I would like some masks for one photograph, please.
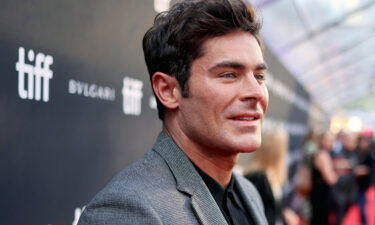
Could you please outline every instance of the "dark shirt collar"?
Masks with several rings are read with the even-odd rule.
[[[239,190],[238,185],[232,173],[230,182],[226,188],[223,187],[215,180],[195,165],[196,169],[212,195],[223,214],[225,218],[229,225],[253,225],[254,222],[251,216],[244,207],[241,200],[241,195]]]
[[[243,207],[240,200],[235,192],[236,183],[233,175],[232,173],[231,179],[227,187],[225,188],[222,186],[214,179],[194,164],[195,167],[205,183],[214,198],[216,202],[219,205],[220,209],[223,205],[224,199],[229,195],[233,196],[234,202],[237,206],[243,209]]]
[[[220,206],[223,204],[223,200],[225,195],[225,188],[222,186],[215,180],[198,167],[196,165],[195,167],[202,178],[204,182],[210,191],[218,205]],[[228,186],[228,188],[233,187],[233,180],[231,177],[231,180]]]

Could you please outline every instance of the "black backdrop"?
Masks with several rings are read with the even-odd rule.
[[[72,224],[84,204],[109,181],[114,174],[144,154],[151,146],[162,125],[157,118],[146,68],[144,64],[141,42],[143,35],[152,22],[156,14],[153,0],[102,1],[98,0],[68,0],[62,1],[52,0],[1,0],[0,5],[0,179],[0,224],[48,224],[55,225]],[[290,124],[298,124],[303,127],[292,134],[292,143],[296,146],[307,128],[308,112],[295,108],[293,101],[284,101],[277,88],[270,91],[271,95],[269,116],[271,120],[283,121],[288,128]],[[266,52],[266,59],[270,65],[272,74],[294,93],[309,103],[309,97],[307,93],[277,61],[270,52]],[[18,50],[22,47],[25,53],[24,64]],[[21,71],[27,67],[32,69],[29,74]],[[47,58],[53,59],[53,63],[48,63]],[[21,79],[25,81],[24,85],[20,86]],[[141,108],[137,104],[140,98]],[[48,101],[42,96],[47,95]],[[53,76],[48,79],[48,73]]]

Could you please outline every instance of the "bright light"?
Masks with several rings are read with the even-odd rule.
[[[360,118],[356,117],[350,117],[347,124],[348,129],[353,132],[359,132],[362,128],[362,122]]]
[[[330,130],[335,133],[336,133],[340,130],[344,130],[352,132],[358,132],[362,130],[363,124],[362,120],[358,117],[357,116],[347,117],[333,116],[335,117],[332,117],[330,125]]]
[[[338,133],[341,129],[345,129],[345,127],[348,121],[348,119],[344,117],[334,116],[331,120],[330,126],[330,130],[335,133]]]

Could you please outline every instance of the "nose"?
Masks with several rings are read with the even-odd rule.
[[[241,87],[241,91],[240,100],[243,101],[248,101],[257,102],[262,101],[268,96],[268,92],[266,87],[265,85],[265,81],[263,80],[256,79],[253,74],[248,74],[250,75],[245,76],[242,83]]]

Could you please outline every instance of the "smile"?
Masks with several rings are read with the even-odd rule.
[[[255,120],[258,118],[254,117],[236,117],[232,119],[237,120],[250,121]]]
[[[261,118],[261,114],[259,113],[252,113],[250,114],[243,114],[237,115],[230,117],[231,120],[240,121],[255,121],[260,119]]]

